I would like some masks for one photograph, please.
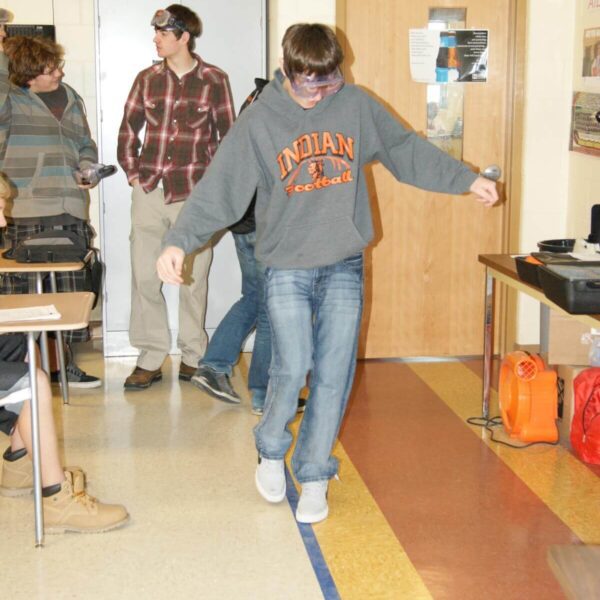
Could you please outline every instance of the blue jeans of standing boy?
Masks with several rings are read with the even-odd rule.
[[[288,426],[296,414],[298,395],[310,371],[310,392],[292,461],[293,474],[300,483],[330,479],[337,473],[338,461],[331,454],[346,407],[354,376],[357,346],[363,302],[363,254],[357,254],[332,265],[311,269],[289,270],[267,268],[265,289],[267,310],[271,328],[271,346],[272,356],[269,384],[263,417],[254,430],[257,449],[262,457],[269,459],[282,459],[291,445],[293,437]]]
[[[255,258],[254,253],[256,237],[255,231],[245,234],[233,234],[242,277],[242,297],[233,305],[217,327],[199,364],[207,366],[220,373],[231,375],[233,365],[237,362],[244,341],[256,326],[256,333],[249,373],[249,388],[252,393],[252,408],[263,408],[269,376],[268,372],[271,356],[270,330],[264,302],[264,268]]]

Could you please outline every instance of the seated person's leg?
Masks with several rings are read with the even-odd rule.
[[[46,533],[60,533],[65,531],[88,532],[99,532],[109,530],[128,522],[129,516],[124,506],[103,504],[85,493],[85,476],[82,470],[76,468],[63,470],[60,462],[52,409],[52,396],[48,377],[39,369],[37,373],[39,414],[40,446],[43,505]],[[11,445],[3,455],[3,468],[0,491],[4,495],[13,496],[31,492],[33,484],[31,455],[32,450],[31,412],[30,401],[26,400],[18,404],[12,403],[7,405],[8,413],[19,414],[16,424],[11,433]],[[31,392],[27,374],[21,376],[9,392],[13,395],[23,391]],[[0,373],[7,373],[7,366],[22,372],[22,367],[28,368],[24,363],[10,363],[0,362]]]
[[[48,379],[42,371],[38,369],[37,376],[39,415],[40,456],[43,457],[41,466],[42,486],[45,488],[62,484],[65,479],[64,473],[60,463],[52,407],[52,395]],[[12,455],[19,454],[25,449],[28,457],[32,457],[31,405],[27,400],[23,405],[15,428],[11,436],[11,445],[10,450]],[[27,386],[29,385],[29,378],[26,374]],[[28,460],[29,467],[32,461]]]

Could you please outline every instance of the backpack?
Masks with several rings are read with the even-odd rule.
[[[256,193],[255,193],[245,213],[240,220],[235,223],[228,228],[232,233],[241,234],[246,234],[255,231],[255,215],[254,217],[256,198]],[[238,114],[240,114],[257,99],[269,81],[261,78],[255,78],[255,89],[251,92],[242,105]]]
[[[574,390],[574,400],[575,404],[570,437],[572,447],[576,455],[586,463],[600,464],[600,368],[590,368],[581,372],[575,379],[573,384]]]

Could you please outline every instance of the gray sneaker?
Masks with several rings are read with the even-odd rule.
[[[207,366],[201,365],[191,379],[191,383],[203,391],[215,398],[222,401],[235,404],[239,404],[241,400],[239,396],[232,387],[228,374],[220,373]]]

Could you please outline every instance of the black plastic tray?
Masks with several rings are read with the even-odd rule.
[[[518,275],[521,281],[537,287],[541,287],[541,285],[538,274],[538,267],[541,266],[527,261],[525,256],[517,256],[515,259],[516,267]]]
[[[538,267],[538,274],[541,285],[546,297],[571,314],[600,314],[600,266],[581,263],[577,265],[550,265]]]

